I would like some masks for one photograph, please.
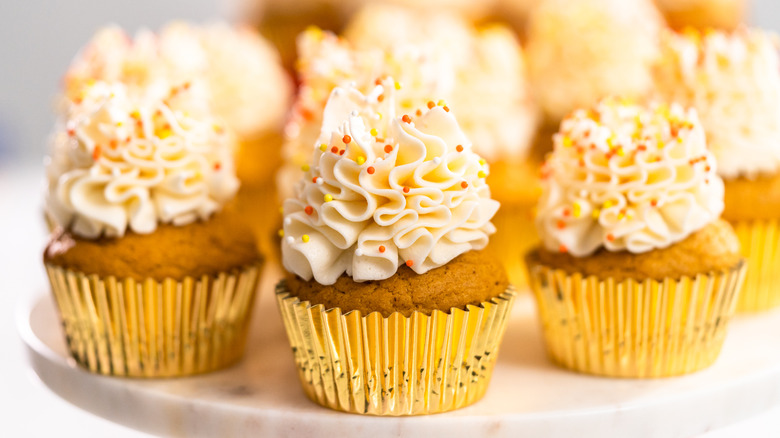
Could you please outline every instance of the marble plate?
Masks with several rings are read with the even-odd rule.
[[[17,309],[17,325],[27,349],[31,367],[51,390],[74,405],[112,421],[146,432],[165,436],[214,437],[282,436],[291,437],[327,436],[354,437],[444,436],[451,437],[513,437],[690,436],[740,421],[780,403],[780,311],[734,319],[720,358],[713,367],[690,376],[655,380],[606,379],[570,373],[551,364],[545,356],[532,299],[526,292],[517,301],[488,393],[480,403],[455,412],[424,417],[384,418],[344,414],[321,408],[306,399],[299,386],[287,340],[272,295],[274,278],[279,278],[278,271],[269,266],[257,305],[247,356],[240,364],[223,371],[198,377],[163,380],[133,380],[92,375],[76,367],[68,355],[52,299],[45,295],[31,300]]]

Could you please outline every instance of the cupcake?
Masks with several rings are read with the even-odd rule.
[[[542,0],[529,17],[526,50],[530,77],[540,105],[544,113],[550,135],[556,129],[561,119],[576,108],[590,107],[603,97],[614,95],[639,97],[650,91],[652,84],[651,65],[658,53],[658,38],[664,22],[650,0]],[[543,144],[547,151],[551,145]]]
[[[536,163],[528,157],[536,124],[536,113],[525,78],[525,67],[520,46],[507,28],[499,26],[476,28],[454,15],[443,13],[430,16],[394,6],[383,6],[384,14],[359,13],[347,28],[344,39],[331,33],[312,30],[299,36],[300,58],[298,64],[301,86],[286,133],[287,137],[283,152],[286,164],[279,173],[279,185],[283,198],[289,196],[293,182],[301,177],[301,167],[308,164],[311,148],[320,133],[322,108],[334,87],[352,84],[365,93],[370,93],[380,79],[389,75],[397,81],[396,112],[414,115],[418,108],[447,106],[455,112],[462,129],[473,142],[475,150],[491,164],[490,182],[496,197],[504,206],[495,220],[508,223],[504,235],[492,241],[496,253],[509,264],[511,280],[522,285],[525,272],[517,257],[535,238],[530,217],[530,206],[538,195],[536,189]],[[509,225],[517,231],[508,233]],[[390,29],[382,33],[376,29]]]
[[[499,207],[484,179],[489,170],[457,123],[453,109],[435,105],[398,116],[393,78],[385,78],[366,96],[355,87],[335,88],[324,110],[322,130],[303,178],[297,183],[295,195],[285,201],[282,247],[283,265],[290,275],[278,285],[277,297],[305,394],[315,402],[335,410],[372,415],[411,415],[436,413],[467,406],[485,394],[514,295],[501,264],[484,250],[495,227],[489,222]]]
[[[658,7],[664,15],[669,25],[675,29],[683,29],[687,27],[692,27],[700,29],[734,29],[744,22],[747,10],[747,0],[654,0]]]
[[[709,365],[717,358],[743,282],[746,263],[739,253],[738,239],[729,223],[718,218],[723,209],[724,183],[717,175],[715,158],[707,148],[704,131],[693,109],[660,105],[643,106],[610,98],[587,110],[577,110],[563,121],[554,139],[554,148],[543,169],[543,192],[536,220],[543,244],[527,256],[548,353],[554,362],[574,371],[605,376],[642,378],[670,376],[693,372]]]
[[[663,40],[663,56],[654,70],[657,91],[660,98],[696,108],[700,116],[710,148],[718,161],[718,172],[725,181],[725,209],[722,217],[731,223],[738,234],[744,255],[749,261],[746,285],[738,304],[739,311],[760,311],[780,305],[780,273],[776,268],[780,263],[780,235],[776,231],[780,223],[780,62],[778,55],[776,35],[756,29],[743,29],[730,33],[717,31],[701,33],[691,30],[681,34],[667,33]]]
[[[143,94],[123,84],[99,81],[84,89],[80,102],[71,104],[56,127],[47,169],[46,210],[57,228],[44,252],[44,262],[72,356],[78,364],[94,373],[133,377],[170,377],[201,373],[225,367],[238,360],[243,352],[261,264],[252,233],[228,204],[238,188],[231,155],[232,137],[214,120],[209,107],[195,92],[197,85],[184,89],[155,82]]]

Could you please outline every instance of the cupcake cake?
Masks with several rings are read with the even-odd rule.
[[[654,0],[658,7],[664,15],[669,25],[675,29],[683,29],[687,27],[692,27],[700,29],[734,29],[744,22],[747,10],[747,0]]]
[[[508,29],[499,25],[477,29],[458,17],[444,13],[429,16],[393,6],[383,6],[384,14],[359,13],[349,26],[343,38],[317,30],[310,30],[299,37],[300,57],[298,67],[301,86],[286,132],[287,138],[283,152],[287,164],[280,170],[278,184],[283,198],[289,196],[294,181],[300,178],[302,167],[308,164],[311,146],[320,134],[322,109],[331,91],[338,86],[353,85],[364,93],[369,93],[383,77],[392,76],[396,81],[396,112],[414,114],[435,106],[453,108],[462,129],[473,142],[475,150],[491,164],[490,182],[495,196],[504,206],[495,221],[507,223],[505,235],[493,240],[494,251],[509,264],[511,280],[522,284],[526,273],[517,256],[535,241],[530,214],[530,206],[538,195],[536,177],[537,163],[528,156],[537,118],[525,75],[525,67],[520,47]],[[385,33],[377,29],[391,29]]]
[[[546,141],[557,127],[562,118],[577,108],[588,107],[604,97],[614,95],[638,97],[650,91],[652,84],[651,65],[658,53],[658,39],[664,24],[662,18],[650,0],[542,0],[529,17],[526,51],[530,77],[540,105],[545,115],[549,135],[541,138]],[[547,151],[551,144],[540,145]]]
[[[660,98],[694,107],[698,110],[707,137],[708,145],[718,161],[718,172],[725,181],[725,208],[723,217],[733,225],[740,239],[743,253],[750,261],[746,284],[738,305],[739,311],[759,311],[780,305],[780,274],[776,268],[780,263],[780,235],[776,232],[780,224],[780,100],[780,59],[777,54],[777,35],[755,29],[741,29],[734,32],[709,31],[702,33],[692,30],[679,34],[668,32],[663,39],[663,56],[654,70],[657,91]]]
[[[123,84],[98,81],[83,89],[82,97],[65,110],[53,136],[53,147],[47,166],[46,210],[57,227],[44,253],[44,262],[72,356],[78,364],[95,373],[134,377],[173,377],[212,371],[232,364],[242,356],[261,263],[252,233],[228,204],[238,189],[231,152],[233,138],[212,116],[209,106],[196,94],[197,84],[183,88],[157,82],[142,93]]]
[[[718,218],[723,210],[724,183],[717,175],[715,158],[706,145],[704,131],[693,109],[686,110],[679,106],[652,105],[647,107],[609,98],[588,110],[577,110],[563,121],[554,139],[554,149],[543,167],[543,194],[538,206],[537,225],[543,244],[527,256],[548,352],[554,362],[574,371],[613,377],[662,377],[692,372],[710,365],[717,358],[744,279],[745,263],[739,252],[738,239],[729,223]]]
[[[469,405],[485,394],[514,295],[501,264],[484,250],[495,229],[490,221],[499,207],[485,181],[489,166],[476,154],[454,117],[455,110],[444,106],[421,107],[420,112],[396,113],[395,80],[385,77],[367,95],[352,87],[334,89],[324,111],[321,135],[311,149],[311,159],[293,197],[285,200],[282,245],[283,265],[290,275],[278,285],[277,297],[305,393],[312,400],[329,408],[355,413],[379,415],[417,415],[447,411]]]

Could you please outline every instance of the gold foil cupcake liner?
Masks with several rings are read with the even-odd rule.
[[[178,281],[170,278],[160,281],[149,279],[138,281],[131,278],[101,277],[68,270],[47,263],[46,267],[52,290],[62,321],[69,350],[77,363],[91,372],[107,375],[133,377],[174,377],[203,373],[227,367],[240,359],[243,355],[251,313],[259,279],[260,264],[249,266],[227,273],[196,278],[188,277]]]
[[[524,254],[539,244],[540,240],[535,228],[531,205],[508,203],[503,203],[501,207],[492,220],[497,230],[496,234],[491,237],[489,245],[487,249],[503,263],[507,272],[510,283],[514,285],[519,289],[526,289],[529,285],[528,271],[524,258],[518,255]]]
[[[594,276],[586,277],[580,274],[571,274],[539,264],[532,255],[528,255],[531,283],[537,303],[545,341],[549,356],[559,365],[574,371],[603,376],[641,378],[674,376],[693,372],[710,366],[718,356],[725,338],[728,323],[733,314],[746,269],[744,260],[730,270],[674,279],[636,281],[632,280],[617,281],[612,278],[600,279]]]
[[[780,220],[754,220],[748,221],[731,222],[740,242],[742,255],[747,258],[749,267],[746,276],[744,288],[739,297],[737,308],[737,312],[756,312],[770,309],[780,305]]]
[[[486,392],[515,295],[512,287],[498,297],[477,306],[469,305],[465,310],[452,308],[449,312],[435,311],[430,315],[415,311],[409,318],[397,313],[385,318],[378,311],[365,316],[358,311],[343,313],[340,308],[327,309],[322,305],[312,305],[292,296],[284,280],[277,285],[276,295],[305,394],[313,401],[328,408],[351,413],[390,416],[434,414],[464,407],[478,401]]]

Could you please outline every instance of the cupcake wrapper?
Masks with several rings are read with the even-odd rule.
[[[504,265],[508,275],[510,283],[514,285],[519,289],[525,289],[529,286],[528,271],[525,261],[519,254],[524,254],[537,245],[540,240],[534,224],[531,205],[504,203],[492,220],[498,232],[491,237],[488,250],[500,260]]]
[[[570,370],[603,376],[640,378],[673,376],[693,372],[711,365],[719,354],[745,276],[746,264],[743,260],[731,270],[701,275],[691,278],[637,281],[633,280],[617,281],[611,278],[602,279],[567,273],[534,262],[533,257],[529,256],[531,283],[537,302],[548,354],[554,362]]]
[[[301,383],[307,396],[316,403],[329,408],[352,413],[391,416],[432,414],[457,409],[473,403],[483,396],[488,386],[500,343],[508,321],[515,294],[512,287],[498,297],[477,306],[468,305],[466,310],[453,309],[449,312],[434,311],[430,316],[417,311],[407,318],[397,312],[387,318],[376,312],[363,317],[359,311],[343,313],[340,308],[327,309],[322,305],[313,306],[291,295],[283,280],[277,287],[277,299],[292,348]]]
[[[179,281],[168,278],[162,281],[150,279],[140,281],[130,278],[102,277],[71,271],[47,263],[46,267],[54,296],[63,324],[68,348],[77,363],[91,372],[108,375],[132,377],[175,377],[207,372],[223,368],[239,360],[243,354],[249,322],[259,279],[260,265],[254,265],[227,273],[197,278],[187,277]]]
[[[780,220],[755,220],[749,221],[731,222],[739,239],[743,256],[747,258],[749,266],[746,276],[744,288],[739,297],[737,305],[737,312],[756,312],[770,309],[780,305]]]

